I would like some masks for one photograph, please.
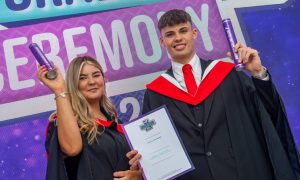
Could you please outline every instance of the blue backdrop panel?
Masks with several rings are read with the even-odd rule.
[[[272,74],[272,77],[285,104],[291,127],[298,147],[300,147],[300,123],[299,119],[300,115],[300,72],[299,74],[300,62],[299,58],[300,56],[300,1],[288,1],[286,4],[282,5],[259,7],[246,8],[237,10],[237,13],[241,27],[247,42],[251,46],[257,48],[260,53],[263,62],[269,69]]]

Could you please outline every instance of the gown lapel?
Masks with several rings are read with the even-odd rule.
[[[210,95],[221,83],[227,75],[233,69],[234,65],[233,63],[232,63],[220,61],[213,66],[201,82],[198,88],[197,92],[194,96],[188,93],[178,86],[178,82],[176,85],[176,79],[175,81],[173,77],[168,74],[164,74],[160,76],[149,84],[146,85],[147,88],[153,91],[176,100],[189,104],[193,105],[197,105],[207,99]],[[209,104],[208,102],[208,107],[212,106],[211,105],[211,101]]]
[[[204,102],[204,119],[203,121],[205,126],[208,120],[209,115],[210,115],[212,103],[213,102],[215,93],[213,93],[209,96],[208,96]]]

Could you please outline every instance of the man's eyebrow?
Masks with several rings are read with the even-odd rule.
[[[185,26],[181,28],[180,29],[180,30],[189,29],[187,28],[189,27]]]
[[[163,34],[171,34],[175,32],[173,31],[168,31]]]

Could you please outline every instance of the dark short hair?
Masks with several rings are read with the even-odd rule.
[[[168,26],[172,26],[183,23],[190,22],[192,25],[191,17],[186,11],[178,9],[173,9],[168,11],[162,15],[158,22],[158,29],[161,31],[164,27]]]

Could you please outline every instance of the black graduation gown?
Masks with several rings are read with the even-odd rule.
[[[239,180],[253,180],[270,178],[272,173],[277,180],[291,180],[295,179],[300,180],[299,155],[290,130],[283,104],[270,77],[270,81],[263,81],[255,79],[251,79],[242,72],[237,72],[227,64],[222,62],[215,70],[210,72],[204,85],[207,84],[208,88],[202,86],[202,91],[197,96],[198,100],[189,97],[174,86],[174,87],[160,77],[148,85],[144,98],[143,114],[162,105],[166,105],[181,137],[184,144],[192,159],[193,148],[200,145],[194,143],[197,136],[193,137],[189,136],[194,127],[188,124],[193,121],[193,116],[190,115],[188,104],[196,105],[203,102],[205,107],[204,114],[204,121],[212,121],[213,116],[211,110],[219,102],[224,105],[228,130],[236,165],[236,172]],[[213,61],[200,61],[203,71]],[[271,164],[272,172],[265,172],[268,168],[268,164]],[[222,174],[216,175],[216,180],[223,179]],[[216,100],[213,94],[220,94],[221,98]],[[172,72],[170,68],[166,73],[173,77]],[[195,171],[202,171],[196,167]],[[212,81],[220,81],[216,84]],[[190,131],[186,129],[190,127]],[[192,179],[197,179],[197,176]],[[218,77],[223,76],[223,78]]]
[[[88,144],[86,135],[82,135],[83,143],[83,149],[81,153],[77,156],[73,157],[65,157],[61,151],[59,146],[58,139],[57,128],[54,121],[49,123],[47,130],[47,135],[45,144],[48,155],[46,178],[48,180],[69,180],[73,179],[82,180],[109,180],[113,179],[113,172],[118,171],[123,171],[129,169],[128,158],[127,160],[126,154],[130,149],[128,145],[124,135],[123,136],[121,127],[114,122],[106,122],[100,121],[106,127],[104,133],[98,137],[98,144],[96,141],[91,145]],[[98,128],[104,128],[99,126]],[[101,129],[98,130],[101,132]]]

